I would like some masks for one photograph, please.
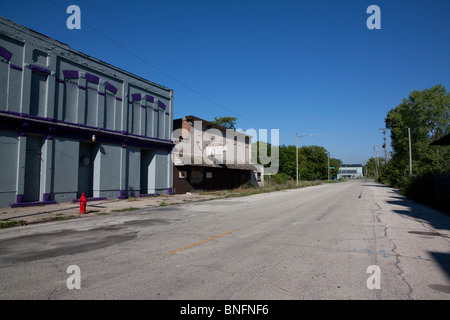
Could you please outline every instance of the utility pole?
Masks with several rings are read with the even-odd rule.
[[[410,128],[408,128],[409,147],[409,162],[410,172],[410,176],[412,176],[412,156],[411,139],[411,135]]]
[[[328,180],[330,180],[330,154],[328,151]]]
[[[377,161],[377,166],[378,170],[377,175],[379,175],[379,170],[380,166],[379,161],[378,148],[378,144],[376,147]]]
[[[385,150],[385,165],[387,162],[387,152],[386,137],[386,128],[382,128],[378,130],[382,130],[384,137],[384,142],[383,147]]]
[[[375,146],[374,147],[374,151],[376,151],[376,164],[375,162],[376,168],[376,175],[378,179],[379,173],[379,165],[378,150],[378,145],[377,145]]]
[[[298,135],[296,132],[296,181],[297,187],[299,182],[298,175],[299,177],[298,164]]]

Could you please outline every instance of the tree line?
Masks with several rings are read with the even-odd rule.
[[[342,163],[341,159],[332,158],[328,159],[329,153],[324,147],[313,145],[311,146],[303,146],[298,149],[298,169],[299,181],[311,181],[331,179],[336,179],[339,168]],[[278,149],[279,155],[278,172],[270,177],[276,182],[283,183],[289,180],[296,180],[297,163],[296,152],[296,146],[283,144]],[[237,121],[237,117],[215,117],[213,122],[226,128],[234,129]],[[272,144],[259,141],[252,144],[253,159],[257,158],[256,163],[261,163],[259,156],[259,148],[260,144],[264,143],[269,157]],[[333,169],[328,169],[330,167]]]
[[[450,94],[443,85],[439,84],[428,89],[411,91],[408,97],[403,99],[399,105],[388,112],[385,118],[385,125],[390,132],[392,152],[388,161],[380,164],[378,177],[379,181],[390,186],[400,189],[401,193],[413,199],[450,212],[450,163],[450,147],[443,145],[432,145],[433,142],[450,133]]]
[[[336,180],[339,168],[342,163],[341,159],[332,158],[328,159],[329,155],[328,151],[322,146],[311,145],[298,148],[298,177],[299,181],[304,181],[327,180],[330,173],[330,179]],[[289,180],[297,180],[296,171],[297,173],[297,160],[296,153],[297,147],[293,145],[287,145],[283,144],[278,148],[279,156],[279,163],[278,172],[269,178],[275,182],[283,183]],[[253,145],[253,158],[256,159],[256,163],[261,163],[259,160],[259,147],[262,143],[266,144],[266,149],[270,157],[271,144],[263,142],[255,142]],[[328,171],[329,167],[333,167]]]
[[[435,141],[450,134],[450,94],[441,83],[428,89],[420,90],[414,90],[395,107],[388,112],[385,118],[385,127],[390,133],[392,151],[387,162],[383,157],[371,158],[366,162],[364,175],[375,178],[382,183],[399,189],[401,193],[413,199],[446,211],[450,212],[450,161],[450,145],[431,145]],[[299,180],[326,180],[328,176],[328,151],[320,146],[303,146],[298,149]],[[279,148],[279,171],[273,178],[282,182],[288,180],[296,180],[296,146],[282,144]],[[342,163],[339,159],[331,158],[329,166],[336,168],[330,170],[331,176],[334,180]],[[253,145],[254,155],[258,154],[259,141]],[[231,118],[231,124],[233,128],[237,118]],[[266,150],[271,150],[269,143]]]
[[[339,168],[342,163],[340,159],[330,158],[328,164],[328,152],[324,147],[313,145],[311,146],[303,146],[298,149],[298,167],[299,181],[307,181],[324,180],[328,179],[328,170],[329,166],[334,168],[330,170],[330,179],[336,179]],[[278,172],[270,178],[277,182],[285,182],[289,180],[296,180],[297,161],[296,156],[296,146],[282,144],[279,148],[279,163]],[[215,117],[213,122],[226,128],[234,129],[237,121],[237,117]],[[253,152],[253,159],[257,159],[257,163],[261,163],[259,156],[259,147],[261,143],[266,144],[266,149],[270,157],[271,144],[263,142],[256,142],[252,144]]]

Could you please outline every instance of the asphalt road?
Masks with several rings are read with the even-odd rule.
[[[400,196],[392,189],[370,181],[359,180],[236,198],[231,198],[120,213],[92,218],[48,223],[0,230],[0,299],[154,299],[223,300],[376,299],[450,299],[450,216],[415,203]],[[79,272],[67,269],[73,265],[78,266]],[[68,289],[78,283],[81,289]],[[79,274],[79,282],[74,278]]]

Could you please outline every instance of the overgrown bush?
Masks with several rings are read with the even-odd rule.
[[[271,182],[278,184],[284,184],[291,180],[291,178],[288,174],[281,172],[279,172],[272,176],[272,180]]]
[[[423,174],[421,175],[416,175],[409,178],[402,179],[400,186],[400,192],[404,195],[414,200],[419,202],[450,213],[450,192],[448,182],[444,184],[444,180],[449,178],[444,175]]]

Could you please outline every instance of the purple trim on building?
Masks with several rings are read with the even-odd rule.
[[[60,83],[64,83],[66,82],[62,79],[56,78],[56,82]]]
[[[46,75],[50,75],[51,73],[52,72],[48,69],[38,66],[30,64],[29,67],[32,70],[39,73]]]
[[[119,101],[123,101],[124,100],[120,97],[115,97],[115,100]]]
[[[12,64],[10,64],[10,68],[15,70],[22,71],[23,71],[22,67]]]
[[[103,96],[105,96],[105,93],[103,92],[97,91],[97,94]]]
[[[10,61],[13,55],[12,52],[11,52],[5,48],[1,46],[0,47],[0,56],[6,59],[6,60]]]
[[[174,194],[172,193],[172,189],[170,186],[167,190],[167,194],[170,195]]]
[[[63,70],[63,73],[64,79],[78,79],[79,77],[79,72],[75,70]]]
[[[153,103],[154,101],[154,97],[150,95],[147,94],[145,97],[146,99],[146,101],[151,102]]]
[[[28,115],[29,118],[41,120],[52,121],[54,120],[51,118],[47,118],[35,115]]]
[[[155,193],[153,194],[138,194],[137,197],[149,197],[160,196],[160,195],[159,193]]]
[[[132,97],[133,102],[135,100],[141,100],[142,98],[142,97],[140,93],[136,93],[131,95]]]
[[[99,77],[96,76],[92,74],[88,73],[86,73],[85,76],[87,81],[97,84],[99,84]]]
[[[2,121],[3,125],[2,129],[17,131],[21,137],[30,134],[37,134],[45,137],[49,134],[49,130],[54,130],[51,135],[53,137],[60,137],[82,141],[91,141],[93,133],[97,136],[97,141],[104,143],[114,144],[120,146],[124,144],[127,146],[132,146],[151,149],[170,151],[173,147],[173,141],[145,136],[130,134],[126,131],[121,131],[105,130],[100,128],[87,126],[83,125],[39,117],[26,118],[11,114],[6,111],[0,110],[0,116],[3,120],[7,117],[8,121]]]
[[[153,108],[153,111],[158,112],[159,110],[157,108]]]
[[[23,202],[24,195],[22,194],[17,194],[16,197],[16,203],[12,204],[8,205],[13,208],[18,207],[24,207],[42,205],[54,204],[58,203],[54,200],[50,200],[51,198],[51,194],[49,193],[44,193],[43,196],[43,201],[25,202]]]
[[[1,110],[0,112],[9,114],[13,115],[20,116],[20,113],[12,111],[5,111]]]
[[[118,195],[117,199],[126,199],[128,198],[127,191],[125,190],[119,190],[119,197]]]
[[[78,89],[84,90],[88,89],[84,86],[78,85],[78,87],[77,85]]]
[[[53,138],[53,136],[51,135],[46,135],[46,138],[44,139],[48,140],[52,140]]]
[[[105,82],[105,88],[111,92],[115,95],[117,93],[118,89],[114,86],[108,82]]]
[[[158,106],[164,110],[166,109],[166,105],[162,102],[159,100],[158,101]]]
[[[166,115],[170,115],[170,113],[166,112],[165,113]]]
[[[49,193],[43,193],[43,201],[46,202],[51,201],[51,194]]]
[[[146,108],[146,106],[141,104],[140,107],[142,108]]]
[[[106,200],[108,198],[104,197],[90,197],[92,198],[87,198],[87,202],[98,201]],[[73,198],[72,203],[76,203],[79,202],[79,199],[74,199]]]
[[[42,205],[57,204],[57,201],[53,200],[51,201],[44,201],[26,202],[22,202],[8,205],[12,208],[21,207],[25,207]]]

